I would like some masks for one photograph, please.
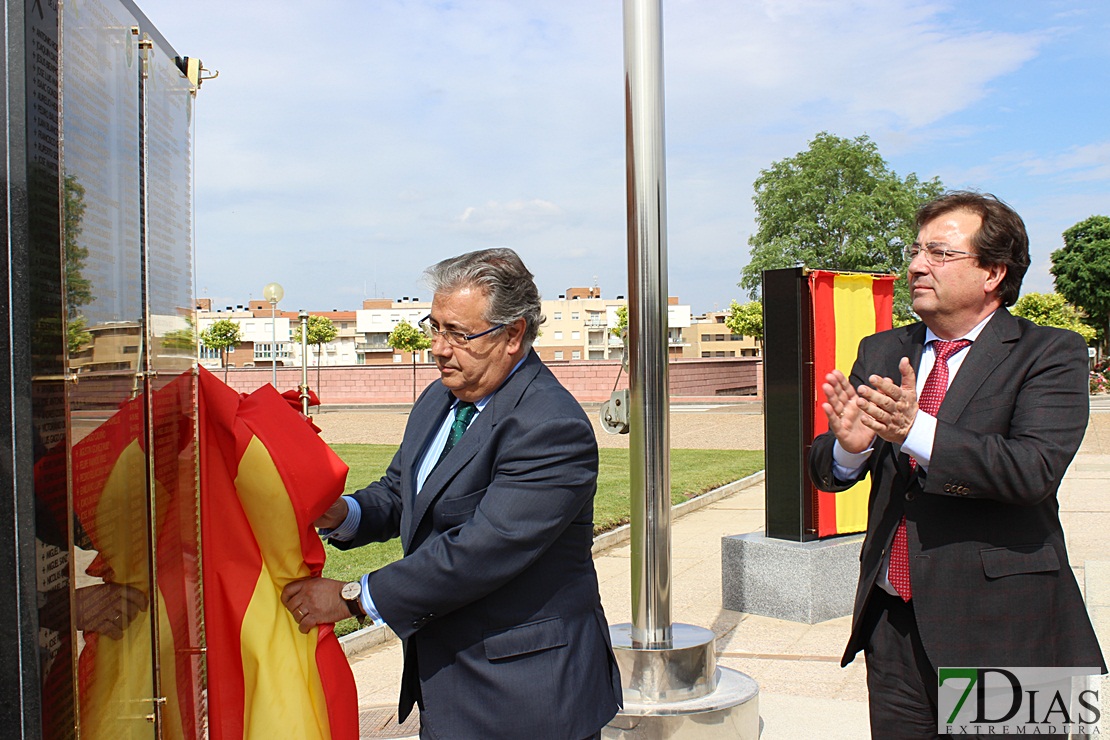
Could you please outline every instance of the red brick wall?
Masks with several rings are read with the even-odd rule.
[[[389,365],[327,366],[321,368],[318,388],[316,367],[308,369],[308,384],[325,405],[357,403],[410,403],[413,398],[413,368],[410,363]],[[760,358],[714,358],[672,361],[669,368],[670,388],[672,397],[762,396],[762,362]],[[580,402],[607,401],[617,380],[619,360],[606,361],[553,361],[546,364]],[[248,393],[271,381],[271,368],[231,368],[228,373],[228,384],[238,391]],[[277,387],[281,391],[297,388],[302,380],[301,368],[279,368]],[[433,364],[416,364],[416,394],[440,376]],[[628,388],[628,375],[622,371],[618,388]],[[218,377],[223,378],[223,369],[212,371]]]

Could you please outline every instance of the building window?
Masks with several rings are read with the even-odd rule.
[[[711,352],[707,351],[702,351],[701,353],[701,357],[704,358],[710,358],[711,356]]]
[[[716,317],[716,323],[722,324],[725,323],[725,316],[721,315]]]
[[[557,360],[563,360],[564,358],[564,352],[560,350],[558,350],[554,352],[554,359]]]
[[[580,313],[578,312],[572,312],[571,315],[571,320],[575,321],[580,320]]]
[[[702,342],[706,342],[710,341],[710,335],[708,334],[702,334],[701,336],[701,340]]]
[[[580,340],[581,338],[581,332],[579,331],[573,331],[572,330],[571,335],[572,340]]]
[[[580,360],[581,358],[581,351],[577,350],[573,350],[572,353],[571,359],[574,360]]]
[[[562,340],[563,338],[563,332],[561,331],[555,331],[554,334],[554,339],[558,340]]]
[[[403,358],[401,354],[396,354],[396,353],[391,357],[393,357],[393,361],[394,363],[398,363],[402,362]]]
[[[716,351],[714,354],[715,357],[721,357],[721,358],[725,357],[725,352],[723,351]]]
[[[724,341],[726,337],[722,334],[718,334],[714,336],[715,341]]]
[[[560,312],[554,312],[553,315],[553,320],[562,320],[562,313]]]

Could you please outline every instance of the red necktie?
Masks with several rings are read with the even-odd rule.
[[[918,400],[919,409],[935,417],[947,391],[949,377],[948,361],[951,356],[971,344],[969,340],[944,341],[934,339],[933,344],[935,361]],[[910,577],[905,515],[903,516],[892,541],[888,577],[895,590],[903,600],[908,602],[912,596]],[[916,469],[917,463],[911,456],[910,463],[911,469]]]

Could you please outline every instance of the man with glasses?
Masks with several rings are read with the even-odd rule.
[[[315,524],[340,550],[400,536],[405,558],[348,583],[319,578],[290,583],[281,597],[304,631],[354,615],[386,622],[406,644],[398,720],[403,722],[416,702],[421,708],[421,738],[509,738],[579,740],[596,736],[620,707],[621,688],[591,553],[598,455],[592,426],[581,408],[531,349],[542,321],[540,296],[532,275],[511,249],[489,249],[446,260],[425,271],[434,294],[430,315],[421,322],[442,377],[426,389],[414,405],[400,446],[384,477],[352,495],[341,497]]]
[[[938,738],[937,669],[943,667],[1106,667],[1068,559],[1058,512],[1057,490],[1084,434],[1088,418],[1087,353],[1083,339],[1072,331],[1041,327],[1013,316],[1005,309],[1016,301],[1029,262],[1028,237],[1019,214],[993,196],[955,191],[923,206],[917,214],[918,238],[907,250],[907,274],[914,310],[922,322],[864,338],[849,380],[837,369],[824,382],[829,431],[815,439],[809,457],[811,479],[821,490],[842,491],[871,473],[871,494],[852,627],[842,666],[865,651],[873,738]]]

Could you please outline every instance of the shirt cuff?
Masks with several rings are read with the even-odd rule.
[[[360,580],[361,586],[360,603],[368,619],[375,624],[379,624],[383,623],[380,613],[377,609],[369,590],[369,574],[364,574]]]
[[[931,455],[935,439],[937,420],[934,416],[919,410],[901,449],[916,460],[918,467],[927,472],[931,459]]]
[[[353,540],[357,533],[361,517],[361,510],[355,499],[349,496],[341,496],[347,502],[347,516],[341,524],[334,529],[322,528],[318,530],[319,537],[341,541],[348,541]]]
[[[873,444],[861,453],[849,453],[840,445],[839,441],[835,441],[833,449],[833,472],[836,479],[842,481],[850,481],[856,479],[865,466],[873,450]]]

